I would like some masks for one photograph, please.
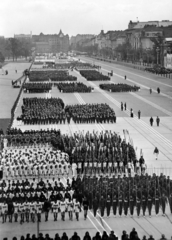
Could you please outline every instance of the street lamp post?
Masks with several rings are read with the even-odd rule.
[[[160,51],[159,47],[156,48],[157,56],[157,66],[159,63],[159,51]]]

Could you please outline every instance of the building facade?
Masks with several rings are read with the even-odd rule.
[[[46,34],[40,33],[40,35],[33,35],[32,37],[32,41],[33,45],[35,48],[36,53],[58,53],[62,52],[63,53],[67,53],[69,49],[69,36],[68,34],[64,35],[62,31],[60,30],[59,34]]]

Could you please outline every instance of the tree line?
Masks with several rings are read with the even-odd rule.
[[[31,54],[31,50],[32,44],[30,40],[22,39],[21,40],[14,38],[9,38],[7,39],[4,38],[0,39],[0,61],[2,64],[5,60],[6,57],[7,59],[12,58],[13,60],[14,61],[18,61],[16,60],[20,57],[25,57],[26,60]]]

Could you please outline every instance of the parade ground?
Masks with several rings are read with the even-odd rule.
[[[89,93],[60,93],[57,87],[53,87],[50,93],[42,93],[36,94],[22,93],[16,111],[13,127],[19,128],[23,131],[27,129],[60,129],[62,133],[72,134],[77,131],[85,132],[100,131],[98,132],[109,130],[117,132],[123,138],[132,141],[138,158],[142,152],[147,166],[147,173],[150,174],[156,173],[158,176],[162,173],[168,176],[172,179],[172,79],[165,78],[145,72],[106,62],[99,61],[85,57],[79,57],[82,61],[101,66],[100,70],[105,76],[113,70],[113,75],[111,78],[111,83],[126,83],[132,85],[136,85],[140,87],[140,91],[137,92],[119,93],[104,91],[99,88],[100,81],[90,82],[83,78],[77,70],[69,71],[69,74],[77,77],[77,81],[85,84],[94,88],[93,92]],[[148,218],[148,211],[145,218],[142,215],[138,218],[135,213],[133,218],[129,216],[115,217],[111,214],[109,218],[105,217],[102,219],[99,214],[95,219],[92,212],[88,211],[88,219],[84,221],[83,210],[80,214],[80,219],[78,222],[74,217],[73,221],[69,221],[67,213],[66,214],[66,221],[61,221],[59,214],[57,223],[53,221],[52,213],[50,213],[49,221],[45,222],[43,214],[41,223],[25,223],[21,225],[18,223],[8,223],[2,224],[0,219],[0,240],[7,236],[9,240],[14,236],[18,237],[28,233],[36,235],[38,231],[44,234],[48,233],[53,238],[56,232],[61,236],[64,231],[70,238],[76,230],[81,238],[87,230],[92,237],[98,231],[102,234],[104,230],[108,233],[113,230],[120,238],[123,230],[129,232],[135,227],[140,237],[152,235],[156,239],[160,239],[161,235],[165,234],[166,238],[171,239],[172,233],[172,216],[167,204],[166,214],[163,218],[161,208],[159,216],[156,216],[153,208],[152,217]],[[53,97],[62,98],[65,104],[77,104],[106,103],[115,111],[117,118],[116,123],[110,124],[75,124],[72,120],[70,124],[46,125],[24,125],[15,119],[22,114],[21,113],[22,100],[27,97],[43,97],[48,98]],[[0,74],[0,119],[10,119],[11,108],[17,96],[19,89],[12,88],[11,81],[20,77],[23,70],[29,67],[31,63],[9,63],[3,68],[9,70],[8,76]],[[160,153],[157,161],[153,153],[155,147],[158,147]],[[121,111],[121,102],[127,103],[127,111]],[[132,107],[134,114],[134,118],[130,118],[130,110]],[[151,128],[149,118],[153,116],[154,122]],[[157,115],[160,119],[160,124],[158,128],[156,121]],[[138,120],[138,111],[141,110],[141,118]],[[160,94],[156,93],[159,86]],[[66,178],[61,180],[66,184]],[[150,95],[150,87],[153,91]],[[126,81],[124,78],[125,74],[127,77]],[[15,69],[19,70],[15,74]]]

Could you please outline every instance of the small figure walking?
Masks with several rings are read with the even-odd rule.
[[[123,102],[121,102],[121,111],[123,111]]]
[[[160,88],[158,86],[157,91],[157,93],[160,94]]]
[[[150,94],[152,94],[152,89],[150,87]]]
[[[124,106],[125,112],[127,108],[127,105],[125,101]]]
[[[140,119],[141,115],[141,111],[139,109],[138,114],[138,119]]]
[[[159,151],[157,147],[156,146],[153,153],[155,154],[155,159],[158,160]]]
[[[150,125],[153,126],[154,119],[151,117],[150,120]]]
[[[135,117],[134,116],[133,109],[131,107],[130,114],[131,118]]]
[[[157,115],[156,122],[158,127],[159,127],[160,119]]]
[[[124,77],[125,81],[127,78],[126,74]]]

